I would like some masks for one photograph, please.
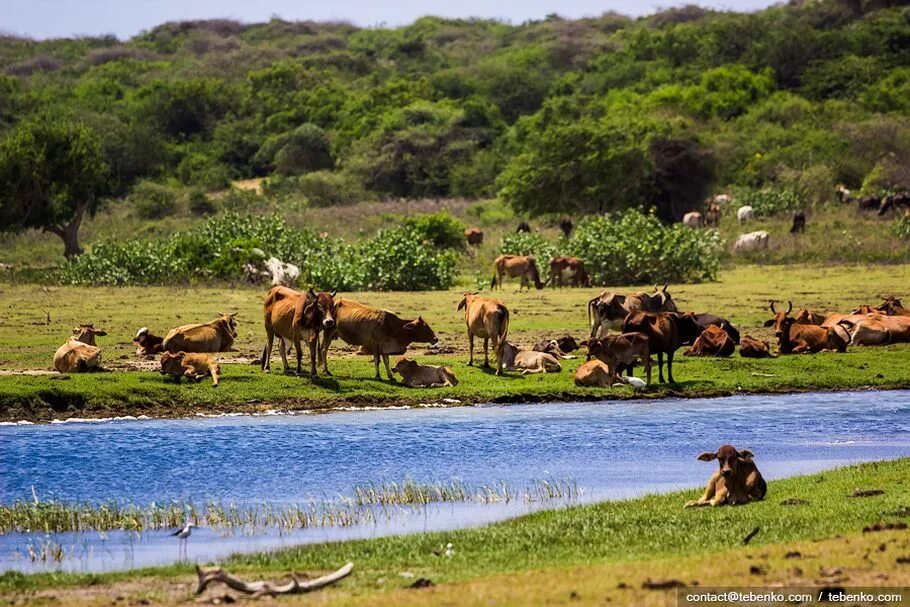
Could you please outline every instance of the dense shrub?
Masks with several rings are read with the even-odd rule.
[[[298,193],[303,195],[311,206],[322,207],[350,204],[370,199],[371,197],[354,177],[345,172],[315,171],[295,177],[269,179],[267,186],[267,192],[271,193],[288,194]]]
[[[230,182],[230,175],[227,167],[200,153],[191,153],[184,157],[180,162],[177,168],[177,176],[184,184],[203,187],[212,190],[226,188]]]
[[[405,220],[405,226],[412,229],[419,239],[430,243],[437,248],[444,249],[458,249],[464,246],[464,233],[465,227],[463,223],[454,217],[447,211],[440,212],[423,214]]]
[[[905,240],[910,240],[910,215],[904,214],[893,226],[893,232],[898,237]]]
[[[138,216],[144,219],[159,219],[176,213],[178,207],[176,193],[164,185],[148,181],[142,181],[134,187],[127,198],[127,204],[133,208]]]
[[[333,167],[334,163],[331,152],[331,146],[328,136],[324,130],[313,124],[306,123],[289,132],[266,139],[253,160],[261,164],[272,166],[279,175],[296,175],[319,170],[329,169]]]
[[[579,257],[585,262],[594,283],[605,285],[675,282],[696,282],[715,280],[723,243],[715,230],[691,230],[679,224],[664,225],[652,214],[646,214],[636,211],[627,211],[613,216],[590,216],[581,221],[568,245],[568,253]]]
[[[341,240],[322,237],[313,230],[292,228],[279,217],[245,217],[230,213],[209,220],[193,230],[178,233],[157,242],[131,241],[98,243],[61,270],[60,280],[69,284],[107,284],[111,285],[242,280],[244,264],[261,263],[264,256],[273,256],[299,266],[302,272],[299,284],[324,289],[359,290],[408,290],[449,288],[454,282],[457,258],[452,250],[440,250],[425,242],[424,235],[411,225],[381,232],[373,239],[358,245],[348,245]]]
[[[197,188],[192,188],[187,191],[185,195],[187,207],[193,215],[202,216],[211,215],[215,213],[217,208],[213,200],[206,194],[204,190]]]
[[[550,259],[558,254],[558,249],[557,245],[538,233],[530,232],[518,232],[505,235],[502,239],[500,249],[501,254],[510,255],[530,255],[534,256],[544,264],[548,264]]]
[[[792,189],[777,189],[767,188],[760,190],[744,190],[737,193],[736,200],[741,205],[749,205],[753,207],[754,213],[758,216],[771,216],[779,213],[792,211],[806,208],[806,200],[800,193]]]

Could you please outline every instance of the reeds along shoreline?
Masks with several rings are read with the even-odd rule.
[[[156,504],[140,505],[113,501],[97,503],[78,503],[52,500],[43,502],[35,496],[31,501],[20,500],[8,505],[0,505],[0,534],[15,532],[37,533],[120,530],[138,533],[180,527],[188,521],[227,534],[251,534],[267,529],[277,529],[283,532],[304,528],[331,526],[341,527],[372,523],[392,517],[403,508],[418,509],[434,503],[458,503],[499,504],[520,501],[531,503],[551,501],[575,501],[582,493],[574,480],[532,480],[524,489],[513,489],[504,482],[490,485],[467,485],[459,481],[423,483],[413,481],[372,483],[355,486],[350,496],[340,495],[335,499],[310,500],[301,503],[283,504],[270,503],[243,505],[214,502]]]

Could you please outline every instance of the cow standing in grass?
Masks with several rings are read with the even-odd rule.
[[[543,289],[547,283],[541,281],[535,258],[531,256],[501,255],[494,261],[494,274],[491,283],[491,288],[502,287],[504,275],[513,278],[520,278],[519,290],[526,288],[530,289],[532,283],[537,290]]]
[[[598,296],[590,300],[587,305],[588,317],[591,328],[591,338],[600,337],[611,329],[619,329],[622,322],[629,313],[635,311],[658,312],[677,312],[677,307],[668,290],[668,283],[661,288],[656,286],[653,294],[638,292],[627,294],[620,294],[604,291]]]
[[[286,345],[288,341],[293,342],[295,347],[298,374],[302,374],[302,358],[301,337],[305,337],[309,348],[311,367],[310,375],[314,378],[318,375],[316,370],[319,333],[331,330],[335,327],[335,311],[334,292],[316,292],[311,288],[305,294],[286,287],[271,288],[264,301],[264,321],[267,337],[267,343],[264,349],[261,361],[261,369],[267,373],[270,369],[271,353],[275,335],[279,337],[279,350],[284,366],[285,373],[290,373],[286,355]],[[327,365],[327,361],[323,359],[323,370],[326,375],[330,375]]]
[[[325,331],[319,356],[324,360],[333,339],[339,337],[348,344],[361,347],[361,351],[373,355],[376,379],[380,379],[379,361],[383,360],[389,380],[395,381],[389,363],[389,355],[403,355],[410,344],[416,342],[435,344],[438,340],[431,328],[420,316],[412,320],[403,319],[391,311],[375,308],[350,299],[340,298],[335,302],[335,326]]]
[[[503,350],[508,334],[510,313],[504,303],[500,300],[478,296],[476,292],[465,293],[457,308],[459,311],[463,308],[469,343],[469,358],[468,365],[473,365],[474,359],[474,338],[479,337],[483,338],[484,361],[484,367],[489,367],[489,348],[491,344],[497,359],[497,366],[496,375],[502,375],[504,360]]]
[[[696,316],[691,313],[665,313],[631,312],[622,323],[622,333],[639,332],[645,334],[648,339],[650,352],[657,352],[659,372],[659,382],[664,383],[663,368],[663,358],[665,353],[667,357],[668,378],[670,383],[675,383],[672,373],[673,358],[676,350],[683,344],[695,339],[699,332]]]

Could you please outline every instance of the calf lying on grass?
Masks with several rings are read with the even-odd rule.
[[[101,370],[101,349],[96,346],[95,336],[107,336],[105,331],[95,329],[91,323],[81,325],[73,329],[73,335],[69,337],[66,343],[58,348],[54,356],[54,366],[56,370],[62,373],[84,372]]]
[[[211,355],[202,353],[188,353],[182,351],[175,353],[165,352],[161,353],[161,375],[172,375],[178,383],[183,376],[198,382],[208,376],[212,376],[213,387],[217,387],[219,382],[220,367]]]
[[[561,372],[561,366],[556,357],[550,354],[543,352],[531,350],[521,350],[514,344],[506,341],[503,345],[503,362],[507,370],[512,371],[520,371],[524,374],[537,373]]]
[[[642,379],[634,377],[621,377],[611,369],[609,365],[599,360],[595,359],[582,364],[577,370],[574,377],[574,381],[577,386],[592,387],[611,387],[616,384],[627,384],[632,386],[636,390],[644,389],[647,385]]]
[[[402,376],[403,384],[409,387],[444,387],[457,385],[458,381],[451,368],[442,366],[422,365],[406,357],[400,357],[392,370]]]
[[[684,507],[730,505],[744,504],[762,500],[767,492],[767,485],[753,460],[753,453],[748,450],[737,451],[732,445],[724,445],[715,452],[705,452],[697,456],[699,460],[708,462],[717,459],[720,468],[710,477],[704,493],[701,498],[687,502]]]
[[[164,350],[163,344],[164,338],[152,334],[147,327],[143,327],[138,330],[136,335],[133,339],[132,343],[137,346],[137,355],[142,356],[154,355]]]

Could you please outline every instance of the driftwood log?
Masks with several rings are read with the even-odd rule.
[[[222,568],[215,568],[203,569],[197,565],[196,569],[198,577],[197,595],[202,593],[209,584],[219,582],[223,583],[235,590],[256,598],[263,596],[270,596],[311,592],[332,584],[344,578],[352,572],[353,563],[349,563],[334,572],[312,580],[302,581],[293,576],[290,582],[280,585],[265,581],[245,582],[227,572]]]

